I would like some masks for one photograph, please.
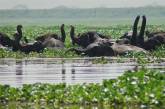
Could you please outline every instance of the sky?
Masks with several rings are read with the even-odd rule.
[[[16,6],[26,6],[31,9],[48,9],[57,7],[62,6],[64,6],[72,8],[87,8],[104,7],[108,7],[112,8],[117,7],[138,7],[151,5],[152,6],[156,6],[160,5],[161,6],[165,6],[165,0],[0,0],[0,9],[10,9]]]

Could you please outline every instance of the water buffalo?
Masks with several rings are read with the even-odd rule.
[[[99,39],[97,38],[108,39],[107,37],[97,32],[93,31],[90,31],[80,34],[80,32],[76,38],[75,31],[75,27],[71,25],[70,35],[72,42],[73,45],[77,44],[78,45],[84,48],[85,48],[89,45],[93,43],[97,40]],[[94,36],[97,35],[97,37]]]
[[[64,28],[64,24],[62,24],[60,28],[61,32],[61,36],[55,33],[51,34],[52,33],[45,34],[36,38],[36,41],[38,41],[42,42],[43,45],[48,48],[53,48],[54,49],[59,48],[57,49],[61,48],[60,49],[65,47],[65,44],[64,46],[66,36]]]

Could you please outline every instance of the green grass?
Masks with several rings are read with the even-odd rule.
[[[77,57],[83,57],[77,55],[73,52],[66,53],[67,49],[74,46],[71,45],[71,43],[69,34],[70,30],[69,25],[66,25],[65,28],[67,36],[65,46],[66,44],[66,49],[62,50],[50,50],[46,49],[43,53],[31,53],[28,55],[23,53],[17,52],[8,51],[0,49],[0,58],[8,58],[12,57],[15,58],[19,58],[28,57],[26,58],[33,57],[45,57],[43,58],[50,57],[62,57],[66,58]],[[75,25],[76,29],[76,34],[88,31],[96,31],[101,33],[107,36],[112,38],[117,39],[121,36],[126,32],[132,29],[130,25],[122,25],[104,26],[91,26],[79,25]],[[27,37],[31,42],[33,42],[35,38],[43,34],[48,33],[55,33],[60,34],[59,26],[24,26],[23,31],[23,35]],[[130,53],[124,56],[125,57],[131,57],[129,58],[136,57],[152,57],[161,58],[165,58],[165,46],[161,46],[156,50],[149,53],[147,55],[142,53]],[[6,34],[12,38],[13,35],[16,30],[16,25],[12,25],[8,26],[1,26],[0,28],[0,32],[6,33]],[[152,31],[161,31],[165,30],[165,25],[148,25],[147,28],[147,30]]]
[[[41,83],[31,84],[26,84],[22,86],[24,87],[19,87],[17,88],[6,85],[0,85],[0,103],[3,104],[7,104],[11,102],[26,103],[40,104],[41,106],[45,104],[53,104],[54,106],[65,105],[101,105],[118,106],[132,105],[140,107],[143,106],[150,108],[156,107],[163,108],[165,107],[165,74],[158,71],[152,70],[148,70],[143,68],[137,71],[128,71],[124,73],[125,74],[121,76],[116,79],[110,80],[104,80],[102,83],[98,84],[95,83],[87,84],[68,85],[64,84],[45,84]]]

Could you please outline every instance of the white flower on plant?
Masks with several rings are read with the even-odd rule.
[[[104,92],[108,92],[110,90],[108,88],[104,88]]]
[[[137,81],[132,81],[131,84],[133,85],[137,84]]]
[[[153,94],[148,95],[152,98],[154,98],[156,96]]]

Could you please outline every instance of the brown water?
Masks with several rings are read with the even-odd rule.
[[[110,79],[115,78],[123,74],[124,71],[130,70],[134,69],[137,64],[137,63],[133,62],[115,63],[117,62],[110,63],[113,61],[109,59],[109,63],[105,64],[92,64],[92,59],[74,59],[70,60],[56,59],[32,59],[28,60],[24,59],[22,60],[8,59],[0,59],[0,84],[7,84],[18,87],[18,86],[22,86],[22,84],[30,84],[38,82],[47,83],[60,83],[64,82],[68,84],[87,83],[99,83],[104,79]],[[162,72],[165,72],[165,62],[160,63],[147,64],[147,68],[158,69]]]

